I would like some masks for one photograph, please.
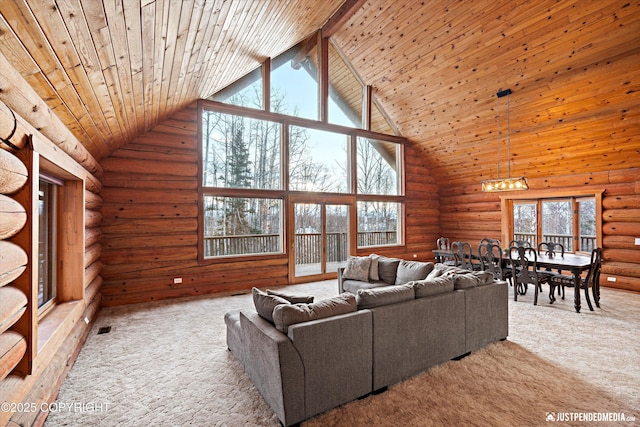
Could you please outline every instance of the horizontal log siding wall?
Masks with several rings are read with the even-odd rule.
[[[531,191],[553,189],[562,194],[569,194],[573,190],[583,190],[589,187],[596,189],[605,189],[602,203],[603,231],[603,262],[601,278],[601,285],[636,291],[640,291],[640,246],[635,245],[635,238],[640,237],[640,169],[636,168],[608,172],[552,177],[544,179],[528,179]],[[440,212],[442,234],[452,241],[459,240],[477,244],[482,237],[501,237],[500,193],[481,193],[479,181],[474,187],[450,188],[444,185],[440,189]],[[616,277],[616,282],[607,281],[607,277]]]
[[[197,111],[195,104],[175,114],[160,125],[119,149],[101,162],[104,172],[103,181],[102,232],[104,236],[101,260],[103,264],[103,305],[109,306],[201,294],[249,289],[253,286],[275,286],[288,284],[288,256],[283,255],[248,261],[211,262],[199,263],[197,257],[198,210],[197,189],[198,180],[197,127]],[[437,187],[418,158],[418,152],[411,147],[406,147],[407,195],[406,246],[377,251],[384,254],[411,258],[415,253],[419,259],[432,259],[432,251],[438,232],[438,218]],[[173,284],[173,277],[182,277],[183,283]],[[359,254],[368,254],[374,250],[360,250]]]
[[[56,329],[45,333],[50,336],[45,346],[37,353],[32,374],[25,377],[20,375],[11,375],[0,381],[0,401],[40,406],[42,402],[51,402],[55,399],[57,392],[91,328],[91,324],[87,325],[83,319],[88,318],[92,322],[98,312],[100,305],[102,279],[100,275],[101,233],[99,225],[101,215],[99,211],[102,201],[100,196],[101,186],[99,179],[88,172],[85,177],[85,257],[84,299],[82,304],[74,304],[64,308],[64,321],[60,323],[51,319],[55,313],[46,318],[48,323],[42,327]],[[18,120],[17,130],[11,141],[19,147],[25,147],[27,140],[25,135],[36,135],[37,141],[36,150],[49,153],[50,157],[56,157],[54,153],[58,148],[45,136],[38,132],[31,124],[16,113]],[[0,411],[0,425],[33,425],[37,418],[41,423],[43,414],[38,411],[13,413]],[[38,126],[45,126],[49,123],[46,114],[34,119],[41,120]],[[80,167],[78,163],[72,167]]]

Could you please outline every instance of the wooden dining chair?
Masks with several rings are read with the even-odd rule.
[[[602,259],[602,248],[594,248],[591,253],[591,264],[586,276],[580,279],[580,288],[585,290],[585,298],[591,311],[593,311],[593,307],[589,295],[589,289],[591,289],[595,304],[599,309],[600,293],[599,282]],[[575,287],[575,277],[571,274],[558,274],[550,278],[549,284],[551,288],[550,292],[554,291],[555,287],[558,287],[562,289],[562,299],[566,298],[565,297],[564,287]],[[581,290],[576,288],[575,292],[579,292]]]
[[[478,248],[478,253],[482,268],[483,271],[490,271],[493,275],[495,279],[507,281],[511,284],[512,272],[511,268],[506,268],[502,254],[502,249],[498,243],[484,243],[481,241]]]
[[[564,257],[565,250],[564,246],[560,243],[554,242],[540,242],[537,247],[539,255],[543,254],[547,256],[552,257],[558,255]]]
[[[471,245],[466,242],[453,242],[451,245],[451,249],[453,253],[455,260],[455,266],[466,269],[470,271],[480,270],[480,264],[472,262],[472,252]]]
[[[532,246],[530,242],[525,240],[511,240],[509,244],[509,246],[510,248],[516,246],[514,247],[519,247],[532,248]]]
[[[451,246],[450,239],[445,237],[439,237],[436,242],[436,249],[443,251],[451,251]],[[452,253],[450,256],[441,254],[436,257],[436,261],[443,264],[448,265],[455,265],[455,259]]]
[[[537,305],[539,291],[543,288],[540,286],[544,283],[548,283],[551,275],[545,274],[546,272],[537,269],[537,253],[535,249],[525,247],[511,246],[509,249],[509,257],[512,270],[514,290],[514,301],[517,301],[518,294],[525,295],[529,284],[533,285],[534,289],[534,305]],[[550,290],[549,299],[553,302],[555,298]]]

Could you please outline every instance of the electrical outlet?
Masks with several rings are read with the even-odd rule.
[[[635,238],[635,245],[640,245],[640,238]]]
[[[181,277],[177,277],[173,279],[173,283],[176,284],[180,284],[182,283],[182,279]]]
[[[419,256],[417,254],[413,254],[413,258],[417,258]]]
[[[612,282],[616,282],[617,280],[617,278],[615,277],[607,277],[607,281]]]

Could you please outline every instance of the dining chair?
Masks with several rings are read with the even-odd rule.
[[[554,242],[542,242],[537,245],[538,254],[543,254],[547,256],[552,257],[559,254],[560,256],[564,257],[565,250],[564,246],[560,243]]]
[[[514,247],[519,247],[532,248],[532,246],[530,242],[525,240],[511,240],[509,244],[509,246],[510,248],[516,246]]]
[[[594,248],[591,253],[591,260],[590,267],[586,276],[580,279],[580,288],[585,291],[585,298],[590,309],[593,310],[588,290],[591,288],[595,304],[599,309],[600,293],[599,281],[602,261],[602,248]],[[549,284],[551,288],[550,292],[553,292],[555,287],[560,287],[562,290],[562,299],[566,298],[565,297],[564,287],[575,287],[575,279],[573,275],[569,274],[558,274],[550,278]],[[574,290],[579,293],[580,289]]]
[[[451,246],[450,239],[445,237],[439,237],[436,242],[436,249],[443,251],[451,251]],[[455,265],[455,259],[452,253],[450,256],[441,254],[437,256],[436,261],[442,263],[446,265]]]
[[[534,305],[537,305],[538,293],[542,289],[541,285],[548,282],[551,276],[544,271],[538,270],[537,265],[537,253],[535,249],[525,247],[511,246],[509,249],[509,257],[511,264],[514,288],[514,301],[517,301],[518,294],[525,295],[529,284],[534,285]],[[550,299],[552,303],[555,298],[550,290]]]
[[[480,240],[480,244],[487,244],[491,243],[492,244],[496,244],[499,246],[501,245],[500,240],[491,238],[486,238],[486,237]]]
[[[478,253],[483,271],[490,271],[493,275],[495,279],[504,280],[511,283],[512,273],[511,268],[506,268],[502,254],[502,249],[498,243],[482,243],[485,239],[479,244]]]
[[[455,266],[466,269],[470,271],[480,270],[480,264],[472,262],[472,252],[471,245],[466,242],[453,242],[451,245],[451,249],[453,253],[455,260]]]

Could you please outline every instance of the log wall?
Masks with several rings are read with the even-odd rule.
[[[636,291],[640,291],[640,246],[635,245],[635,239],[640,237],[640,167],[606,172],[550,177],[543,179],[529,179],[530,190],[551,190],[564,194],[592,188],[596,191],[604,189],[602,204],[603,262],[601,277],[601,285]],[[481,193],[479,181],[475,186],[451,187],[441,186],[440,191],[440,221],[442,234],[452,241],[457,240],[475,243],[484,237],[501,237],[500,193]],[[608,277],[614,277],[616,282],[609,281]]]
[[[10,141],[18,150],[8,151],[9,147],[2,144],[0,150],[0,402],[34,404],[39,408],[41,403],[53,401],[61,383],[88,333],[100,306],[100,245],[99,211],[102,201],[100,180],[93,172],[99,173],[98,165],[87,153],[79,142],[44,105],[24,81],[13,70],[3,67],[0,82],[0,128],[4,137],[13,126],[14,120],[9,107],[16,114],[17,128]],[[59,303],[41,320],[37,315],[37,290],[33,292],[34,274],[30,265],[31,228],[38,226],[37,207],[32,209],[33,187],[27,165],[34,159],[41,159],[73,174],[84,182],[84,194],[86,218],[85,245],[62,246],[59,250],[71,253],[86,249],[84,257],[72,256],[68,260],[84,263],[85,275],[82,292],[79,296],[72,283],[61,283],[59,287],[60,299],[75,301],[71,304]],[[0,425],[30,425],[41,423],[47,415],[38,411],[15,413],[0,410]],[[37,181],[34,192],[37,198]],[[25,119],[20,112],[29,115]]]
[[[197,112],[195,104],[186,108],[101,161],[104,172],[103,181],[102,232],[104,236],[101,260],[103,264],[103,305],[116,305],[217,292],[249,289],[253,286],[274,286],[288,284],[288,255],[276,255],[249,261],[198,262],[198,193]],[[418,150],[406,146],[407,194],[406,246],[381,250],[383,254],[408,258],[431,259],[438,232],[438,214],[437,187],[419,159]],[[173,277],[182,277],[183,283],[173,284]],[[367,254],[372,250],[361,250],[359,254]]]

